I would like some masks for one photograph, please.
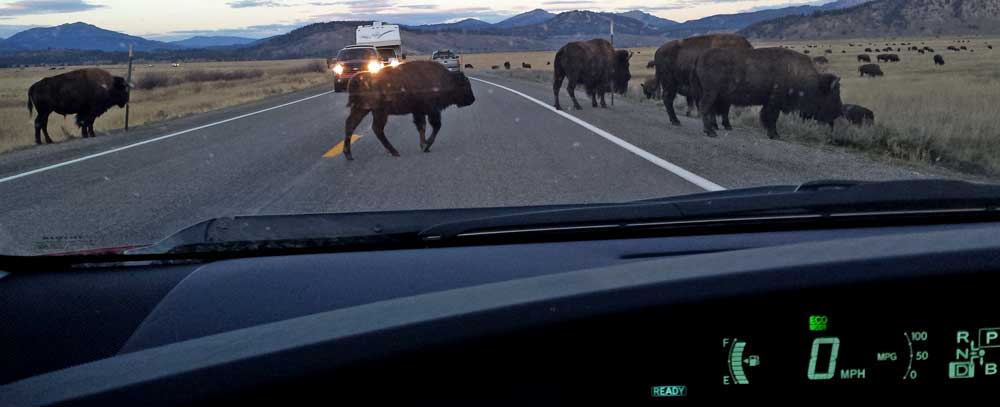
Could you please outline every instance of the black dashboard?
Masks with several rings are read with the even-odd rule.
[[[966,398],[992,394],[1000,383],[1000,317],[995,306],[1000,279],[1000,224],[978,224],[717,235],[333,254],[236,260],[164,270],[164,283],[141,282],[149,297],[128,321],[107,329],[117,335],[76,337],[114,342],[115,351],[32,377],[20,377],[0,387],[0,405],[66,403],[148,405],[186,403],[358,401],[375,404],[492,405],[667,404],[732,400],[832,401],[839,400]],[[8,341],[28,353],[30,335],[7,326]],[[0,280],[18,294],[29,277],[9,276]],[[19,306],[9,297],[3,304],[7,313]],[[112,317],[77,316],[72,318],[91,322]]]

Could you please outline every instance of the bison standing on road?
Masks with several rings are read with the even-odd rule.
[[[699,108],[701,112],[705,134],[711,137],[716,136],[715,115],[728,106],[761,106],[760,119],[771,139],[779,138],[776,127],[780,112],[798,111],[803,117],[811,118],[831,125],[842,113],[839,79],[836,75],[818,73],[810,58],[796,52],[780,48],[746,49],[722,48],[707,51],[697,60],[692,82],[695,92],[700,95]]]
[[[937,55],[935,55],[933,59],[935,64],[935,65],[939,66],[941,65],[945,65],[945,61],[943,57],[939,54]]]
[[[848,121],[854,125],[861,126],[870,125],[874,124],[874,114],[871,110],[859,105],[849,104],[844,104],[842,110],[842,114]]]
[[[655,77],[651,77],[647,79],[640,85],[643,91],[644,96],[648,99],[660,99],[660,90],[658,81]]]
[[[862,55],[858,55],[857,58],[858,62],[866,62],[870,63],[871,61],[871,59],[869,55],[865,54],[860,54]]]
[[[578,84],[583,85],[587,94],[591,99],[593,108],[598,106],[597,99],[599,95],[601,107],[607,108],[604,95],[610,91],[624,95],[631,77],[629,66],[630,52],[623,50],[615,50],[607,40],[599,39],[594,39],[587,41],[572,42],[563,46],[555,55],[554,68],[553,89],[556,109],[562,109],[559,99],[559,93],[564,79],[568,80],[566,88],[576,110],[582,109],[575,96],[575,89]]]
[[[667,42],[656,51],[654,61],[656,72],[664,102],[671,123],[675,125],[681,125],[676,115],[673,102],[678,93],[687,97],[688,108],[687,115],[690,116],[692,108],[697,105],[697,96],[691,89],[690,83],[697,59],[709,49],[722,48],[752,49],[752,45],[743,37],[732,34],[712,34]],[[728,114],[723,119],[724,125],[728,124]]]
[[[867,64],[859,67],[859,72],[861,77],[868,75],[874,77],[885,76],[881,69],[879,65],[875,64]]]
[[[53,112],[63,115],[76,114],[76,124],[80,126],[83,138],[95,136],[93,125],[95,120],[113,106],[123,107],[129,102],[129,86],[124,78],[113,76],[106,71],[95,68],[89,68],[69,72],[40,80],[30,87],[28,93],[28,109],[30,114],[33,109],[37,111],[35,122],[35,144],[41,144],[41,134],[44,133],[46,143],[53,143],[47,131],[48,116]]]
[[[390,154],[398,158],[399,154],[387,139],[384,131],[389,115],[399,115],[412,114],[420,139],[420,148],[425,152],[429,152],[441,127],[441,111],[452,105],[463,107],[473,104],[475,100],[470,81],[462,72],[449,72],[442,64],[431,61],[416,61],[383,70],[375,74],[366,72],[356,75],[348,84],[348,106],[351,110],[345,124],[345,137],[343,151],[345,158],[353,160],[351,153],[351,137],[357,127],[369,113],[373,114],[372,129],[379,141]],[[425,139],[425,131],[428,118],[433,130],[431,136]]]

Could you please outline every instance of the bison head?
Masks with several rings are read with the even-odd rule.
[[[631,78],[629,67],[629,61],[632,56],[632,54],[625,50],[618,50],[615,55],[615,66],[612,80],[613,84],[613,92],[624,95],[628,88],[628,83]]]
[[[110,102],[120,108],[124,108],[127,103],[129,102],[130,86],[123,77],[113,77],[113,85],[109,92],[110,96]]]
[[[803,101],[802,112],[805,117],[811,118],[826,124],[832,125],[837,118],[842,116],[843,112],[843,105],[840,94],[840,78],[832,74],[820,74],[816,89]]]
[[[454,86],[451,95],[451,101],[459,107],[463,107],[471,105],[475,102],[475,97],[472,90],[471,83],[464,73],[456,72],[457,73],[452,73]]]

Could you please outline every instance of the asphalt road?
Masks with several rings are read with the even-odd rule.
[[[868,159],[857,154],[768,139],[759,131],[741,128],[713,140],[700,135],[700,122],[685,118],[682,127],[670,126],[663,110],[652,104],[618,99],[614,108],[571,111],[572,120],[546,107],[551,101],[551,90],[545,85],[482,74],[477,76],[490,82],[472,81],[477,103],[464,109],[450,108],[444,114],[444,126],[431,153],[421,153],[410,116],[391,117],[386,134],[403,156],[395,158],[386,154],[369,128],[370,117],[358,128],[353,163],[336,154],[347,112],[346,95],[317,90],[281,96],[256,103],[98,137],[14,151],[0,156],[0,253],[29,254],[152,243],[176,231],[203,220],[231,215],[337,212],[576,203],[615,202],[700,192],[709,189],[797,183],[818,179],[892,179],[956,175]]]

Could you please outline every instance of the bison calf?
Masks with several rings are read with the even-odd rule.
[[[28,93],[28,109],[30,114],[33,108],[38,112],[35,121],[35,144],[41,144],[40,135],[44,133],[46,143],[53,143],[47,131],[48,116],[53,112],[63,115],[76,114],[76,123],[81,129],[83,138],[96,136],[93,127],[94,121],[113,106],[123,107],[129,102],[129,86],[124,78],[113,76],[106,71],[95,68],[89,68],[69,72],[40,80],[30,87]]]
[[[859,72],[861,77],[868,75],[872,77],[879,77],[884,75],[879,65],[875,64],[867,64],[859,67]]]
[[[475,100],[470,81],[462,72],[451,73],[441,64],[431,61],[415,61],[373,73],[366,72],[356,75],[348,84],[348,106],[351,110],[345,124],[345,137],[343,151],[345,158],[353,160],[351,152],[351,137],[357,127],[369,112],[373,114],[372,130],[385,149],[393,156],[400,155],[387,139],[384,130],[389,115],[399,115],[412,114],[419,134],[420,148],[428,153],[441,127],[441,111],[452,105],[463,107],[473,104]],[[433,129],[431,136],[425,139],[426,124],[428,119]]]
[[[650,77],[640,84],[643,91],[644,96],[648,99],[660,99],[660,89],[658,80],[654,77]]]
[[[862,106],[851,104],[844,104],[842,110],[843,115],[848,121],[854,125],[861,126],[870,125],[874,124],[874,113],[870,110]]]

